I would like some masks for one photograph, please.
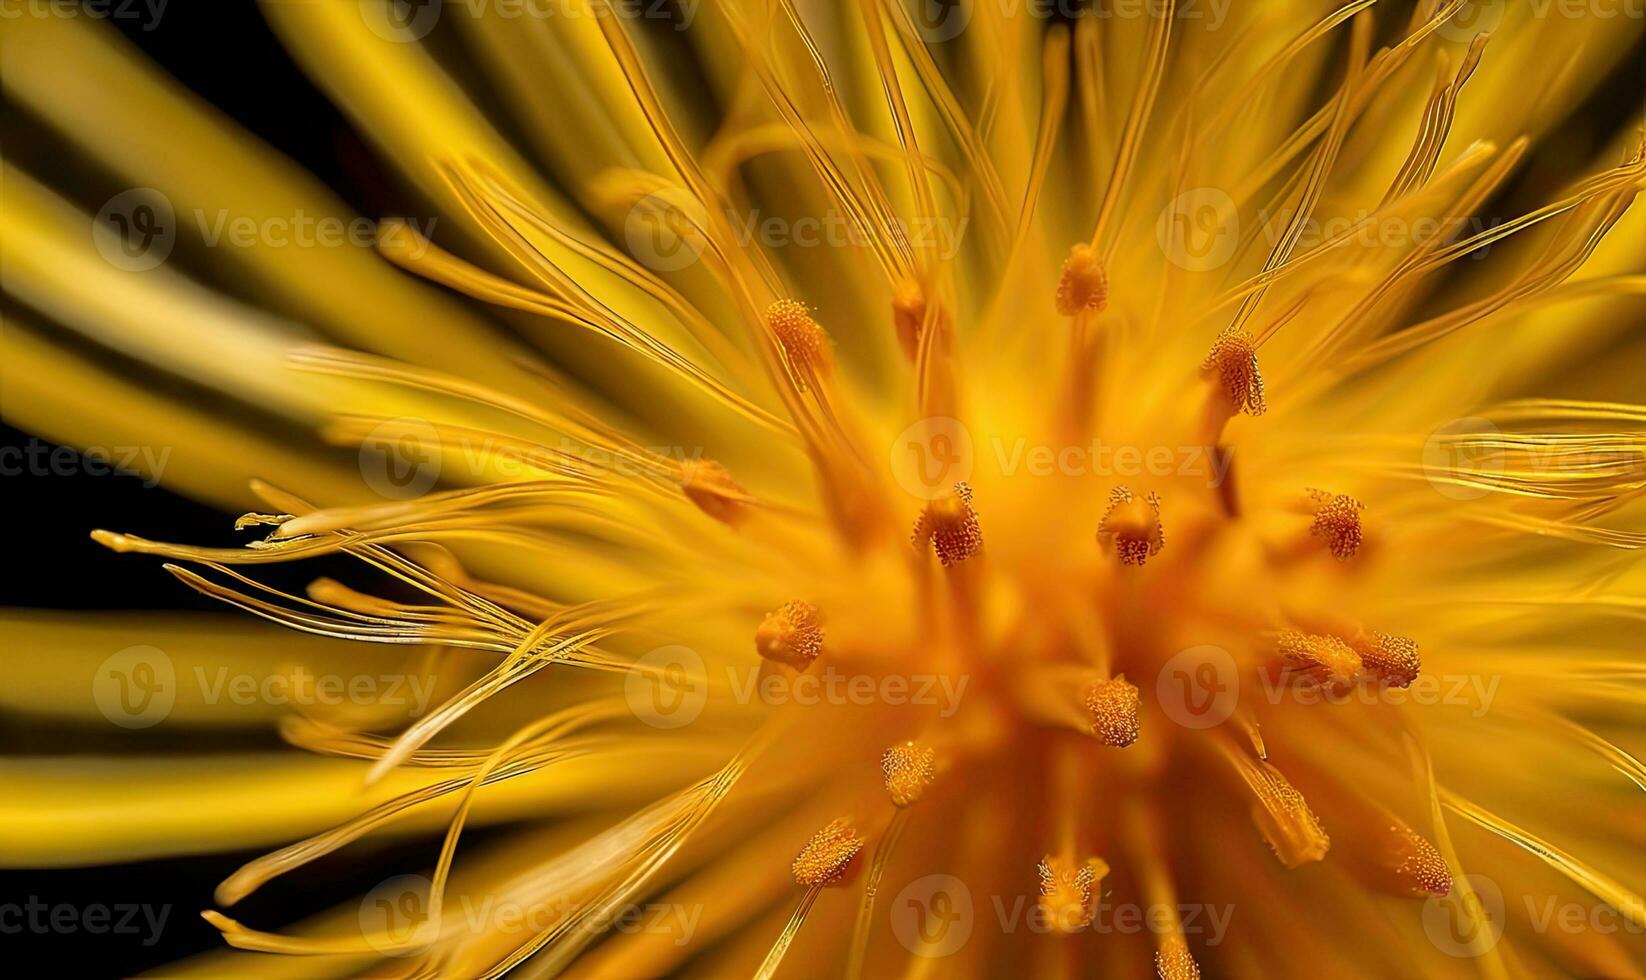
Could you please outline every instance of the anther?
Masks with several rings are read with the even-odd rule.
[[[1231,327],[1222,332],[1202,364],[1202,372],[1214,378],[1220,391],[1227,401],[1232,414],[1243,412],[1252,415],[1262,415],[1266,410],[1263,380],[1259,368],[1255,344],[1251,336],[1244,331]]]
[[[1200,980],[1201,974],[1198,966],[1186,946],[1179,941],[1155,953],[1155,962],[1156,972],[1160,980]]]
[[[895,806],[900,808],[908,806],[917,801],[935,780],[935,749],[912,741],[907,741],[887,749],[882,755],[881,764],[885,786]]]
[[[1361,515],[1365,505],[1347,495],[1330,493],[1312,488],[1308,493],[1314,513],[1314,518],[1310,530],[1312,536],[1323,539],[1333,556],[1340,561],[1345,561],[1355,556],[1361,545],[1363,537]]]
[[[912,539],[916,548],[923,548],[929,541],[944,567],[955,565],[975,555],[982,549],[983,543],[979,520],[971,504],[972,492],[965,482],[956,483],[950,495],[928,502],[915,524]]]
[[[679,483],[684,495],[709,516],[726,524],[736,526],[747,515],[750,499],[744,490],[721,464],[707,458],[682,461]]]
[[[1398,823],[1389,828],[1390,839],[1385,857],[1390,863],[1397,883],[1413,897],[1446,896],[1452,887],[1452,875],[1444,859],[1433,844],[1407,826]]]
[[[797,600],[786,603],[766,615],[755,631],[755,645],[758,653],[766,659],[789,666],[797,671],[805,671],[816,659],[822,651],[823,632],[817,607],[807,602]]]
[[[1066,933],[1075,933],[1092,923],[1095,912],[1094,894],[1097,884],[1109,871],[1108,865],[1099,858],[1091,857],[1077,864],[1073,857],[1047,855],[1038,865],[1040,884],[1039,906],[1054,929]]]
[[[1111,491],[1110,501],[1097,530],[1097,540],[1102,547],[1113,552],[1123,564],[1143,564],[1151,557],[1160,552],[1164,544],[1163,527],[1160,520],[1160,500],[1154,492],[1143,498],[1136,497],[1128,487],[1120,486]]]
[[[1102,312],[1108,304],[1108,278],[1102,261],[1096,250],[1086,243],[1074,245],[1063,264],[1056,295],[1056,308],[1061,315],[1072,316],[1084,312]]]
[[[1408,687],[1421,671],[1421,660],[1416,642],[1410,638],[1375,631],[1360,633],[1351,643],[1367,670],[1388,685],[1403,688]]]
[[[805,305],[793,300],[781,300],[772,304],[766,312],[767,324],[791,366],[797,387],[802,391],[807,390],[810,376],[826,376],[832,367],[832,353],[828,336]]]
[[[852,826],[849,818],[837,818],[813,835],[794,860],[791,870],[795,881],[801,885],[814,888],[837,884],[844,879],[852,863],[866,842]]]
[[[1125,747],[1134,743],[1140,734],[1140,690],[1121,675],[1097,682],[1086,690],[1085,703],[1090,719],[1092,733],[1108,747]]]

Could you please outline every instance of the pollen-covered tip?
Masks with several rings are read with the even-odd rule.
[[[1266,410],[1264,384],[1259,368],[1255,341],[1244,331],[1231,327],[1225,329],[1219,336],[1202,364],[1202,372],[1213,376],[1220,390],[1227,399],[1234,413],[1244,412],[1251,415],[1262,415]]]
[[[820,830],[808,841],[792,864],[792,874],[798,884],[809,887],[819,887],[836,884],[843,880],[852,863],[864,845],[864,839],[852,826],[849,818],[837,818]]]
[[[754,633],[756,650],[762,657],[791,667],[797,671],[804,671],[816,660],[822,650],[823,632],[818,607],[795,599],[766,614]]]
[[[1257,770],[1252,786],[1258,797],[1258,804],[1252,808],[1253,819],[1276,855],[1287,868],[1294,868],[1324,858],[1330,846],[1330,839],[1317,816],[1309,806],[1303,795],[1272,766],[1262,765]]]
[[[935,780],[935,750],[911,740],[888,748],[882,755],[881,764],[885,786],[894,804],[898,807],[906,807],[917,801]]]
[[[1073,857],[1047,855],[1039,864],[1037,869],[1040,881],[1039,905],[1053,929],[1065,933],[1077,932],[1092,923],[1095,912],[1094,893],[1098,882],[1108,874],[1108,864],[1095,856],[1078,863]]]
[[[950,495],[929,502],[916,522],[911,540],[917,548],[922,548],[929,542],[944,567],[955,565],[972,557],[982,550],[983,542],[979,519],[972,505],[972,492],[966,482],[959,482]]]
[[[1392,845],[1387,856],[1400,887],[1413,897],[1446,896],[1452,887],[1452,878],[1450,870],[1437,848],[1425,838],[1404,824],[1398,824],[1390,828]]]
[[[1314,519],[1309,531],[1312,535],[1324,541],[1334,557],[1340,561],[1346,561],[1356,555],[1361,545],[1363,536],[1361,513],[1365,508],[1360,502],[1346,495],[1330,493],[1312,488],[1308,493],[1314,512]]]
[[[1106,745],[1112,747],[1126,747],[1134,743],[1140,734],[1140,690],[1121,675],[1095,683],[1086,691],[1085,704],[1090,718],[1092,733]]]
[[[682,462],[679,483],[684,495],[709,516],[726,524],[736,526],[747,514],[750,499],[744,490],[720,463],[705,459],[689,459]]]
[[[1197,964],[1186,947],[1179,942],[1171,945],[1155,953],[1155,964],[1156,972],[1160,980],[1200,980],[1201,974]]]
[[[1072,316],[1083,311],[1102,312],[1107,306],[1109,285],[1106,271],[1100,256],[1090,245],[1081,243],[1074,245],[1063,264],[1056,295],[1057,310],[1061,315]]]
[[[1098,527],[1097,540],[1101,546],[1115,554],[1123,564],[1141,565],[1162,550],[1164,543],[1163,527],[1160,518],[1160,501],[1158,495],[1152,493],[1139,499],[1128,487],[1120,486],[1111,491],[1110,501]]]
[[[1277,646],[1280,654],[1290,668],[1315,674],[1334,683],[1345,684],[1352,682],[1361,672],[1364,662],[1354,648],[1337,637],[1323,634],[1307,634],[1295,629],[1282,630],[1277,640]]]
[[[826,375],[832,364],[832,355],[828,336],[805,305],[793,300],[779,300],[769,307],[766,314],[768,326],[796,375],[796,383],[803,392],[807,385],[805,378],[807,374]]]
[[[1405,688],[1413,682],[1421,671],[1421,660],[1416,641],[1406,637],[1380,632],[1367,632],[1356,637],[1352,644],[1366,669],[1389,686]]]

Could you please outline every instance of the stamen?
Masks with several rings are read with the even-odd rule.
[[[881,763],[886,788],[895,806],[900,808],[909,806],[920,798],[935,780],[935,750],[911,740],[889,748],[882,754]]]
[[[793,300],[779,300],[769,307],[766,316],[768,326],[787,359],[797,388],[803,392],[808,390],[812,378],[828,376],[832,368],[832,353],[828,336],[805,305]]]
[[[924,290],[918,281],[913,279],[902,279],[895,285],[893,295],[893,317],[898,340],[905,354],[912,361],[916,359],[926,314],[926,302]]]
[[[1096,250],[1088,244],[1081,243],[1074,245],[1063,265],[1056,295],[1057,310],[1061,315],[1072,316],[1084,312],[1101,312],[1107,307],[1109,283],[1105,268]]]
[[[1202,364],[1203,373],[1214,374],[1218,387],[1227,400],[1233,414],[1237,414],[1243,411],[1251,415],[1262,415],[1266,410],[1263,380],[1259,368],[1255,344],[1251,335],[1242,330],[1231,327],[1222,332]]]
[[[1362,542],[1361,512],[1365,506],[1355,499],[1343,494],[1331,494],[1323,490],[1311,489],[1308,494],[1314,508],[1314,520],[1310,528],[1311,535],[1324,539],[1333,556],[1340,561],[1345,561],[1357,554]]]
[[[816,659],[822,651],[823,632],[818,607],[807,602],[796,600],[788,602],[765,616],[755,632],[755,647],[762,657],[788,666],[798,671],[805,671]]]
[[[807,843],[792,864],[792,874],[798,884],[812,888],[838,884],[844,879],[853,861],[864,845],[864,838],[855,831],[849,819],[842,817],[834,820],[816,833]]]
[[[1140,734],[1140,690],[1121,675],[1110,679],[1099,681],[1086,691],[1085,703],[1090,716],[1091,730],[1105,745],[1112,747],[1125,747],[1134,743]]]
[[[1146,498],[1137,498],[1128,487],[1120,486],[1111,491],[1110,502],[1098,527],[1097,540],[1101,546],[1114,552],[1122,563],[1141,565],[1161,550],[1164,544],[1163,528],[1160,521],[1160,502],[1157,494],[1151,493]]]
[[[1160,980],[1200,980],[1201,975],[1198,966],[1186,946],[1179,943],[1174,943],[1155,953],[1155,965],[1157,974]]]
[[[1108,865],[1098,857],[1091,857],[1077,865],[1073,857],[1047,855],[1039,864],[1040,892],[1039,904],[1054,929],[1064,933],[1074,933],[1090,924],[1095,914],[1094,887],[1109,871]]]
[[[1292,669],[1323,676],[1336,684],[1349,684],[1360,674],[1363,666],[1362,657],[1348,644],[1334,636],[1319,634],[1306,634],[1294,628],[1280,632],[1277,642],[1280,654]]]
[[[923,548],[929,541],[944,567],[948,567],[969,559],[981,551],[983,543],[979,520],[971,504],[972,491],[964,481],[955,484],[952,495],[929,502],[916,522],[912,538],[915,547]]]
[[[1397,823],[1389,828],[1390,837],[1387,850],[1383,856],[1390,866],[1399,884],[1414,897],[1443,896],[1449,893],[1452,885],[1451,873],[1443,857],[1432,843],[1403,823]]]
[[[737,526],[747,517],[751,498],[720,463],[707,459],[688,459],[681,462],[679,484],[687,498],[709,516],[730,526]]]
[[[1360,633],[1351,644],[1368,670],[1389,685],[1402,688],[1408,687],[1421,671],[1421,661],[1417,643],[1409,638],[1381,632]]]

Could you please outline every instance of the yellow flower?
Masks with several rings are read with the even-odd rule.
[[[864,3],[319,2],[261,6],[291,56],[368,142],[412,215],[359,217],[313,177],[179,86],[103,23],[40,14],[0,20],[8,96],[34,127],[6,164],[7,415],[16,425],[72,446],[165,444],[168,487],[237,514],[238,541],[205,547],[97,530],[107,548],[161,558],[182,585],[286,629],[204,615],[8,616],[7,705],[131,734],[119,755],[10,762],[0,863],[36,867],[261,850],[200,902],[231,948],[177,966],[180,975],[878,975],[1316,975],[1638,975],[1646,961],[1640,630],[1646,533],[1643,151],[1637,116],[1614,126],[1602,95],[1634,80],[1643,22],[1589,5],[1315,3]],[[428,842],[427,868],[266,921],[234,906],[280,876],[407,835]],[[275,729],[283,750],[169,757],[140,733],[155,725],[190,734]],[[277,564],[328,559],[305,586]]]

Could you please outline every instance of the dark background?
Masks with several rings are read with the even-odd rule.
[[[227,516],[127,475],[71,475],[0,476],[5,522],[2,605],[15,607],[133,609],[221,609],[181,586],[156,564],[114,554],[88,540],[92,527],[121,528],[164,540],[221,541]],[[110,22],[198,94],[317,175],[363,215],[394,213],[393,187],[356,133],[292,63],[249,0],[170,0],[155,30],[145,31],[141,19]],[[37,900],[46,904],[171,906],[159,942],[145,946],[144,937],[24,931],[16,935],[0,934],[0,963],[30,975],[87,977],[131,975],[222,944],[221,937],[198,916],[220,879],[257,852],[80,869],[0,873],[0,905]],[[385,850],[359,844],[321,864],[284,876],[234,908],[236,916],[269,928],[346,897],[360,894],[391,875],[422,870],[430,857],[427,844],[415,842]],[[1599,141],[1640,112],[1646,53],[1639,49],[1568,123],[1568,136]],[[0,750],[18,756],[100,751],[96,739],[119,738],[115,733],[86,734],[0,713]],[[166,751],[228,751],[248,748],[247,740],[215,737],[209,747],[180,741]],[[25,447],[40,441],[7,425],[0,428],[0,444]],[[1497,213],[1518,214],[1513,186],[1497,204]]]

